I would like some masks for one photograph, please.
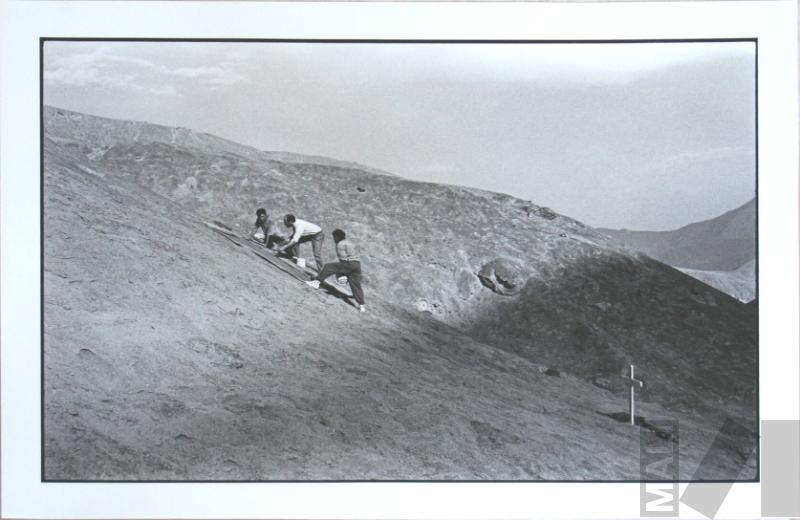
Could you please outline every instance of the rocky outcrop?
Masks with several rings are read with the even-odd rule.
[[[542,207],[528,212],[528,216],[537,216],[543,218],[547,220],[553,220],[559,216],[555,212],[547,207]]]
[[[508,296],[518,294],[526,282],[527,277],[526,270],[522,264],[514,260],[503,258],[497,258],[485,264],[477,274],[482,284],[498,294]]]

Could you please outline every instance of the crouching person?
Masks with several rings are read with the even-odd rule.
[[[260,207],[256,212],[257,217],[252,231],[250,234],[250,238],[254,240],[258,240],[259,234],[263,234],[263,241],[266,246],[271,249],[275,246],[279,246],[286,243],[286,239],[278,234],[275,223],[270,219],[265,209]]]
[[[312,281],[305,282],[314,288],[318,288],[321,281],[332,275],[341,276],[346,276],[354,298],[358,305],[360,312],[365,312],[365,304],[362,286],[362,277],[360,260],[355,247],[352,242],[346,239],[346,233],[340,229],[335,229],[332,234],[336,247],[338,262],[327,263],[319,274]]]

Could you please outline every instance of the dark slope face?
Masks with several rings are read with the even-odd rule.
[[[529,202],[504,195],[375,175],[356,169],[273,160],[272,156],[206,136],[187,134],[172,144],[170,130],[141,124],[136,131],[130,125],[47,110],[46,132],[71,160],[86,169],[147,188],[183,205],[189,219],[219,219],[244,232],[252,225],[255,207],[265,206],[273,215],[291,212],[320,224],[328,231],[341,226],[363,250],[368,304],[376,298],[391,302],[403,317],[416,308],[475,338],[518,354],[523,360],[543,362],[597,384],[624,399],[625,391],[618,386],[620,373],[628,363],[634,363],[650,384],[645,399],[683,418],[693,410],[703,410],[710,423],[719,422],[721,414],[730,413],[750,428],[755,429],[756,329],[754,313],[728,297],[672,269],[614,245],[609,239],[567,217],[550,215]],[[525,285],[516,296],[500,296],[483,286],[476,275],[484,265],[497,258],[509,258],[522,267]],[[390,335],[396,341],[426,332],[410,330],[404,321]],[[430,338],[431,344],[452,345],[454,339]],[[587,394],[605,391],[587,385]],[[713,435],[713,427],[705,424],[703,431]],[[473,341],[457,335],[457,343]],[[332,260],[332,247],[324,253]]]
[[[757,365],[757,316],[739,302],[697,284],[686,284],[684,275],[647,258],[637,261],[621,255],[577,259],[546,279],[529,280],[517,301],[498,304],[473,321],[472,334],[477,338],[497,344],[524,357],[568,370],[604,388],[623,390],[619,368],[633,363],[647,384],[642,397],[673,405],[678,409],[705,409],[725,402],[728,412],[748,418],[757,405],[757,388],[754,370]],[[664,320],[675,320],[675,326],[665,327]]]
[[[616,230],[600,230],[603,232],[634,249],[639,250],[660,261],[678,267],[711,271],[730,271],[735,270],[755,259],[756,235],[756,205],[754,199],[742,206],[710,220],[691,224],[676,230],[663,232]]]

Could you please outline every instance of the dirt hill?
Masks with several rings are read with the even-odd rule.
[[[754,310],[670,268],[621,247],[577,221],[510,196],[457,187],[415,182],[333,162],[278,161],[278,156],[186,130],[109,120],[48,108],[45,113],[45,473],[49,479],[637,479],[638,430],[603,416],[624,410],[627,396],[619,374],[631,362],[647,382],[640,411],[647,418],[679,418],[681,426],[681,476],[690,478],[726,415],[756,432],[757,321]],[[214,218],[248,231],[260,205],[277,215],[290,212],[320,224],[328,231],[340,226],[363,247],[369,313],[365,316],[321,292],[309,289],[210,231],[201,222]],[[707,478],[735,478],[755,443],[751,437],[728,438],[728,447]],[[752,458],[742,478],[755,475]]]

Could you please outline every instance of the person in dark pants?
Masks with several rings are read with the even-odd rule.
[[[299,256],[299,244],[310,241],[312,244],[313,253],[317,267],[317,271],[320,273],[324,265],[322,258],[322,247],[324,240],[324,234],[321,227],[315,224],[296,218],[293,214],[289,214],[284,217],[284,225],[292,229],[292,235],[290,241],[279,248],[279,251],[284,252],[295,258]]]
[[[337,256],[339,261],[326,264],[320,273],[313,280],[305,282],[309,285],[315,288],[319,288],[319,284],[331,275],[346,276],[354,298],[358,305],[360,312],[365,312],[365,305],[364,295],[361,283],[362,277],[360,260],[355,247],[352,242],[346,239],[346,233],[340,229],[335,229],[332,234],[336,247]]]
[[[257,218],[250,236],[250,238],[255,240],[259,229],[263,234],[263,240],[265,245],[270,249],[275,245],[279,246],[285,243],[286,239],[279,234],[277,232],[274,221],[270,220],[266,211],[264,208],[259,208],[256,212]]]

